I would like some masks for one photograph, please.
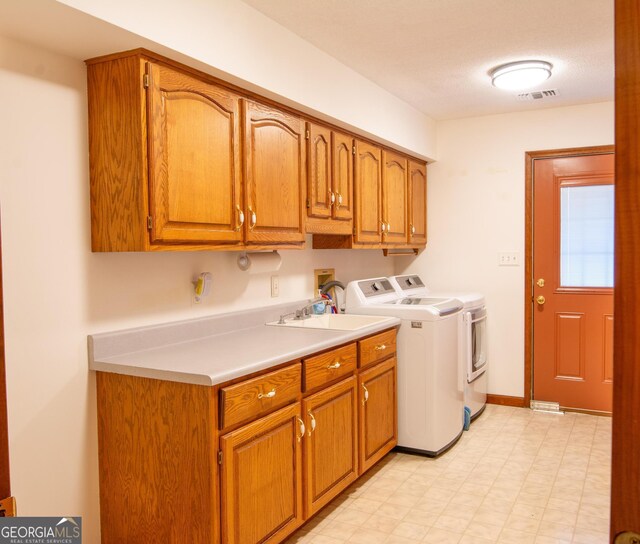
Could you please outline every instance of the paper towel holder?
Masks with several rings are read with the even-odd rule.
[[[251,267],[252,262],[251,260],[251,256],[266,255],[274,255],[280,258],[280,256],[277,250],[275,250],[268,252],[248,252],[244,251],[239,254],[237,260],[237,264],[240,270],[244,271],[248,271]]]

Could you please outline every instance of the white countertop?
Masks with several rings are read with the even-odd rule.
[[[379,323],[354,331],[294,328],[267,326],[266,322],[276,320],[280,314],[303,305],[298,303],[220,315],[199,319],[88,336],[90,368],[94,370],[179,382],[211,386],[320,351],[399,325],[399,318],[390,317]]]

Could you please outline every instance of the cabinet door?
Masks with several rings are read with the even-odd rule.
[[[357,380],[352,377],[309,397],[302,402],[307,432],[304,461],[305,471],[305,518],[313,515],[357,478],[358,473],[357,436]]]
[[[355,241],[361,243],[379,243],[381,239],[382,206],[381,179],[381,149],[377,147],[361,141],[356,141],[355,175],[356,179],[354,189],[356,203],[355,232]]]
[[[408,216],[407,212],[408,172],[407,159],[397,154],[384,149],[382,153],[383,165],[383,220],[386,224],[386,228],[383,234],[383,242],[391,244],[406,244],[408,240]]]
[[[333,215],[334,219],[348,221],[353,219],[353,140],[350,136],[337,132],[332,132],[332,175],[333,191],[335,195],[335,201],[333,211]]]
[[[309,134],[308,143],[308,171],[307,175],[308,187],[307,197],[308,203],[308,216],[311,217],[327,219],[331,217],[334,196],[332,192],[331,181],[331,130],[308,122],[307,129]]]
[[[221,476],[222,544],[249,544],[279,542],[303,522],[302,493],[302,467],[301,442],[304,432],[300,411],[300,403],[296,403],[228,434],[220,439],[223,458]]]
[[[303,212],[303,201],[305,190],[304,124],[301,119],[274,108],[244,100],[244,128],[246,215],[246,241],[259,244],[280,243],[304,243]]]
[[[359,374],[359,382],[360,414],[359,420],[360,424],[360,457],[359,461],[360,473],[366,471],[389,452],[397,443],[397,409],[396,386],[396,358],[393,357]]]
[[[409,161],[409,196],[410,208],[409,229],[410,243],[415,244],[426,244],[427,240],[426,199],[427,182],[426,175],[426,165],[419,162]]]
[[[146,69],[149,77],[148,102],[149,193],[152,220],[151,243],[191,242],[200,243],[241,241],[240,216],[241,197],[239,168],[240,146],[239,100],[235,95],[221,88],[200,81],[165,66],[149,63]]]

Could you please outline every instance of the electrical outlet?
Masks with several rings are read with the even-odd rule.
[[[520,261],[519,252],[512,251],[510,252],[498,252],[498,266],[520,266]]]
[[[272,298],[279,297],[279,276],[275,275],[271,277],[271,296]]]

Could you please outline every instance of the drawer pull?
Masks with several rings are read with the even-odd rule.
[[[316,426],[316,422],[315,418],[310,410],[308,412],[311,422],[310,429],[308,433],[309,436],[311,436],[312,432],[315,431]]]
[[[297,437],[298,442],[300,442],[304,436],[306,432],[306,428],[304,422],[298,417],[296,418],[299,424],[300,428],[300,436]]]
[[[362,387],[364,391],[364,394],[362,403],[363,405],[367,402],[369,397],[369,393],[367,387],[363,384],[362,383]]]
[[[339,361],[335,361],[334,363],[328,365],[327,368],[332,370],[334,369],[338,369],[341,367],[341,363]]]
[[[375,351],[381,351],[386,349],[387,348],[386,344],[378,344],[380,345],[376,345],[374,348]]]
[[[276,396],[276,392],[275,388],[265,394],[261,393],[258,394],[258,399],[268,398],[272,398]]]

